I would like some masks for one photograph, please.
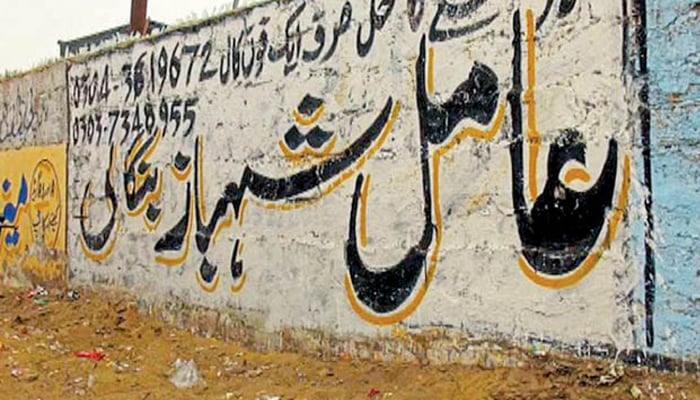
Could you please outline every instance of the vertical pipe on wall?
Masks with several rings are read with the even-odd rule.
[[[644,182],[647,192],[645,196],[645,209],[647,217],[645,236],[645,264],[644,268],[645,290],[645,317],[646,343],[649,348],[654,346],[654,312],[656,272],[655,267],[655,253],[652,245],[654,230],[652,179],[650,126],[649,91],[649,75],[647,55],[647,13],[646,0],[635,0],[633,4],[635,16],[638,22],[636,33],[636,40],[638,48],[639,77],[641,84],[639,95],[639,112],[640,118]]]
[[[131,33],[139,32],[142,36],[146,34],[148,28],[147,7],[147,0],[131,0],[130,34]]]

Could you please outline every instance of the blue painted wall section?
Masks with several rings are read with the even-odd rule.
[[[647,6],[651,123],[654,215],[656,223],[656,266],[655,339],[654,352],[671,355],[684,356],[700,354],[700,223],[698,217],[700,210],[700,0],[647,0]]]

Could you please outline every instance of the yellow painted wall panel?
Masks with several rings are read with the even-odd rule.
[[[0,274],[5,279],[19,279],[25,283],[28,279],[31,283],[65,282],[66,254],[66,145],[60,144],[47,146],[28,147],[0,152]]]

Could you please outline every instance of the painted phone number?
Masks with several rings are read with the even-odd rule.
[[[188,137],[192,132],[197,118],[197,111],[198,97],[184,99],[180,98],[163,99],[158,103],[147,102],[109,110],[99,110],[74,117],[71,122],[71,132],[72,144],[102,145],[104,141],[109,145],[113,144],[115,140],[120,140],[120,144],[126,143],[130,137],[135,137],[142,133],[153,134],[157,131],[162,131],[164,135]]]

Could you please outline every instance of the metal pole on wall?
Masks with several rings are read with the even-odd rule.
[[[131,33],[139,32],[142,35],[146,35],[148,27],[147,8],[147,0],[131,0],[130,34]]]

